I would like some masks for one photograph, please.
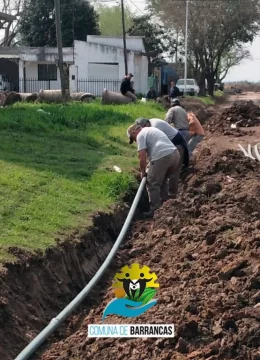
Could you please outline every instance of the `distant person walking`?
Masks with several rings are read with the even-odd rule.
[[[172,99],[178,98],[180,96],[180,92],[178,87],[176,86],[175,82],[172,81],[171,84],[169,92],[169,97],[170,101]]]
[[[180,157],[178,150],[164,133],[159,129],[151,127],[146,127],[142,128],[141,126],[135,123],[128,128],[127,133],[130,140],[129,143],[137,142],[138,148],[140,166],[141,178],[146,177],[147,158],[148,156],[149,162],[147,176],[147,189],[150,205],[150,211],[143,214],[146,217],[153,217],[155,211],[161,206],[162,202],[167,200],[172,193],[176,194],[176,185],[178,186],[179,177],[177,176]]]
[[[178,99],[172,99],[171,103],[171,107],[168,111],[166,115],[165,119],[169,124],[173,124],[175,128],[179,131],[186,141],[187,143],[189,140],[189,126],[188,115],[186,111],[181,107],[180,102]]]
[[[122,95],[129,97],[133,102],[136,102],[137,100],[137,98],[135,94],[135,90],[132,87],[131,81],[133,77],[133,74],[131,73],[129,73],[122,81],[120,88],[120,93],[121,91]]]
[[[205,135],[204,129],[203,128],[200,123],[198,119],[195,115],[194,113],[188,113],[189,129],[190,135],[190,139],[188,143],[189,156],[191,156],[193,152],[196,147],[203,139]]]

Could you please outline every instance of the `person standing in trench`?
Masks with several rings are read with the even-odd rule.
[[[180,161],[180,156],[176,147],[162,131],[156,128],[150,127],[146,127],[142,128],[141,125],[135,123],[127,129],[127,135],[129,138],[129,143],[137,142],[141,176],[141,178],[147,176],[147,190],[149,198],[150,207],[150,211],[144,213],[144,217],[151,218],[154,216],[154,212],[161,206],[162,202],[167,201],[171,196],[171,194],[176,194],[176,187],[178,190],[178,183],[179,179],[178,174],[178,169]],[[146,175],[147,161],[147,157],[149,160],[148,170]]]

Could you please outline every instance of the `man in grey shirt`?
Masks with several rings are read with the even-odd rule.
[[[177,148],[180,154],[181,158],[181,162],[180,166],[184,165],[184,166],[188,167],[189,163],[189,155],[188,146],[185,140],[178,130],[173,127],[165,121],[160,119],[155,118],[151,118],[151,119],[141,117],[141,118],[136,119],[135,123],[141,125],[141,127],[154,127],[160,130],[166,134],[166,135],[172,142]]]
[[[187,144],[185,140],[178,130],[174,128],[169,124],[165,121],[160,119],[154,118],[150,119],[144,118],[138,118],[135,122],[143,127],[154,127],[160,130],[166,134],[166,135],[177,148],[179,152],[180,158],[180,160],[176,176],[179,180],[183,164],[186,167],[190,166],[189,165],[189,153]],[[175,193],[177,193],[178,189],[178,183],[174,186],[175,188]]]
[[[181,134],[188,143],[189,139],[189,126],[188,115],[186,111],[180,106],[180,101],[177,99],[173,99],[171,102],[172,107],[168,110],[165,120],[170,124],[172,123],[176,129],[180,131]]]
[[[128,128],[127,134],[130,139],[129,143],[137,142],[140,163],[141,179],[146,175],[147,156],[150,162],[149,163],[147,178],[147,189],[150,205],[150,212],[144,213],[145,217],[153,217],[154,211],[160,207],[162,202],[167,200],[170,197],[176,196],[176,181],[178,185],[179,178],[177,176],[180,157],[178,150],[164,133],[159,129],[151,127],[145,127],[143,128],[139,125],[135,123]]]

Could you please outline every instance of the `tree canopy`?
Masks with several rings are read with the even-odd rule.
[[[173,39],[162,26],[151,20],[150,15],[135,16],[128,7],[125,7],[125,21],[127,34],[131,36],[143,36],[146,53],[150,64],[155,64],[162,61],[164,53],[168,51],[168,49],[172,48],[173,43]],[[116,36],[122,36],[122,20],[121,5],[109,7],[103,5],[98,7],[97,11],[99,15],[99,26],[101,35]]]
[[[133,18],[133,24],[127,31],[129,35],[136,36],[144,36],[144,43],[149,62],[155,62],[162,59],[162,55],[167,49],[166,43],[167,37],[163,28],[159,25],[150,21],[150,15],[144,15],[142,16]]]
[[[101,35],[110,36],[123,36],[122,23],[121,5],[115,6],[110,7],[103,5],[99,5],[101,6],[97,7],[97,11],[99,16],[99,25],[100,33]],[[126,29],[130,28],[133,24],[133,15],[129,8],[125,6],[125,21]]]
[[[10,46],[16,44],[15,38],[19,30],[20,18],[23,9],[26,3],[26,0],[15,0],[12,2],[9,0],[0,0],[0,31],[1,29],[0,36],[0,46]]]
[[[219,73],[222,59],[230,53],[233,55],[234,49],[240,49],[243,43],[252,42],[259,29],[259,0],[213,0],[209,1],[205,0],[191,0],[189,4],[188,50],[189,58],[189,62],[193,70],[194,75],[199,83],[201,89],[205,88],[205,79],[207,79],[209,93],[213,95],[214,83]],[[151,10],[156,14],[167,27],[181,32],[183,37],[185,33],[185,7],[186,1],[153,0],[149,0]]]
[[[29,1],[23,11],[20,23],[20,32],[22,43],[29,46],[50,46],[54,47],[57,45],[56,38],[55,13],[54,4],[54,0],[27,0]],[[63,47],[69,47],[73,45],[73,40],[81,40],[85,41],[87,35],[99,35],[98,19],[98,15],[97,13],[87,0],[61,0],[61,15],[62,37]]]

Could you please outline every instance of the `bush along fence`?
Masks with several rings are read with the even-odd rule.
[[[117,79],[78,79],[76,84],[77,92],[83,92],[90,93],[96,96],[101,96],[104,90],[105,89],[116,92],[120,91],[121,80]],[[28,79],[19,79],[19,92],[32,93],[37,92],[37,93],[41,90],[56,90],[60,89],[60,81],[55,81],[51,80],[41,81],[36,78],[32,78]]]

